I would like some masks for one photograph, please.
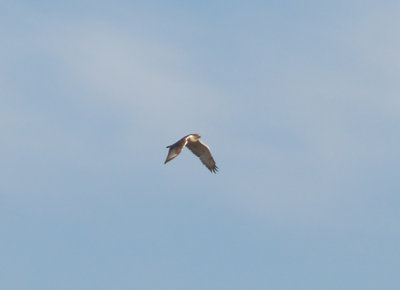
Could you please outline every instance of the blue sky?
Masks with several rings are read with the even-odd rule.
[[[1,4],[0,93],[1,164],[0,169],[0,289],[9,289],[398,289],[400,260],[399,193],[400,133],[400,67],[399,4],[395,1],[350,1],[203,1],[199,3],[176,1],[5,1]],[[213,176],[186,148],[174,162],[163,165],[169,145],[188,133],[200,133],[212,150],[221,172]]]

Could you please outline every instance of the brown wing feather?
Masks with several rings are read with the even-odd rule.
[[[215,173],[218,171],[218,167],[216,165],[215,161],[212,156],[211,152],[208,146],[203,143],[199,141],[193,142],[188,141],[186,145],[186,147],[192,151],[195,155],[199,157],[201,161],[211,172]]]
[[[184,137],[175,143],[166,147],[167,148],[169,148],[169,151],[166,159],[164,164],[170,161],[179,155],[186,144],[187,142],[188,136],[186,136]]]

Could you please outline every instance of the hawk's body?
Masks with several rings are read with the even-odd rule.
[[[169,148],[169,150],[165,163],[169,162],[180,154],[182,150],[185,146],[192,151],[195,155],[199,157],[201,161],[211,172],[215,173],[219,170],[211,154],[209,147],[203,143],[199,140],[201,136],[198,134],[191,134],[184,137],[175,143],[165,148]]]

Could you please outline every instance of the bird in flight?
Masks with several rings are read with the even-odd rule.
[[[211,172],[216,173],[218,169],[210,151],[209,147],[200,141],[201,136],[198,134],[189,134],[179,140],[175,143],[166,147],[166,148],[170,148],[168,154],[164,164],[170,161],[179,155],[185,146],[192,151]]]

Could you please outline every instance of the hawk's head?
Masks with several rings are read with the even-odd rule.
[[[189,137],[192,142],[198,141],[201,137],[201,135],[197,134],[191,134]]]

